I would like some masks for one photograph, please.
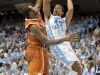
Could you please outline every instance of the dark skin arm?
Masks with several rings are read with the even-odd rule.
[[[43,0],[37,0],[35,5],[33,9],[37,11],[38,12],[40,12],[41,7],[42,3]]]
[[[69,34],[65,37],[61,39],[51,40],[48,39],[41,31],[40,27],[37,25],[32,25],[30,28],[30,32],[34,35],[35,35],[37,39],[44,43],[46,45],[52,45],[59,44],[65,41],[69,41],[70,40],[76,37],[76,35],[74,34]],[[73,37],[73,38],[72,38],[72,37]]]

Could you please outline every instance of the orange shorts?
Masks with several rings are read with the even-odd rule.
[[[28,67],[29,75],[49,75],[49,65],[48,58],[48,54],[45,48],[38,46],[33,45],[29,45],[26,50],[26,59],[28,63]]]

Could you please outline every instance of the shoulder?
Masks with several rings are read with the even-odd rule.
[[[43,20],[42,17],[41,13],[39,12],[38,11],[37,16],[39,21],[42,21]]]
[[[31,25],[30,30],[30,32],[35,34],[36,33],[40,31],[40,29],[39,25]]]
[[[38,31],[36,30],[40,29],[40,26],[35,24],[32,24],[30,28],[30,29],[33,28],[31,29]]]
[[[36,14],[41,16],[41,13],[39,12]]]

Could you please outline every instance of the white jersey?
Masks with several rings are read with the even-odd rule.
[[[46,31],[48,36],[51,40],[58,39],[66,37],[66,33],[65,30],[66,32],[66,27],[65,18],[62,18],[58,16],[54,16],[52,14],[49,20],[46,25]],[[72,62],[79,61],[79,60],[75,53],[70,44],[71,43],[66,41],[60,44],[51,46],[52,49],[55,55],[64,63],[66,64],[64,65],[68,65]]]
[[[67,35],[65,33],[66,31],[65,18],[62,18],[58,16],[54,16],[52,14],[49,20],[50,25],[52,28],[52,32],[55,40],[56,39],[57,39],[65,37]]]

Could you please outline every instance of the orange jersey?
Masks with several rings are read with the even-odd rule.
[[[45,30],[44,25],[41,14],[39,12],[37,15],[37,19],[25,19],[25,28],[28,32],[28,37],[27,42],[28,40],[29,45],[33,45],[44,46],[44,44],[35,37],[34,34],[33,35],[30,31],[30,27],[33,25],[38,25],[40,28],[42,33],[43,32],[45,35]]]

